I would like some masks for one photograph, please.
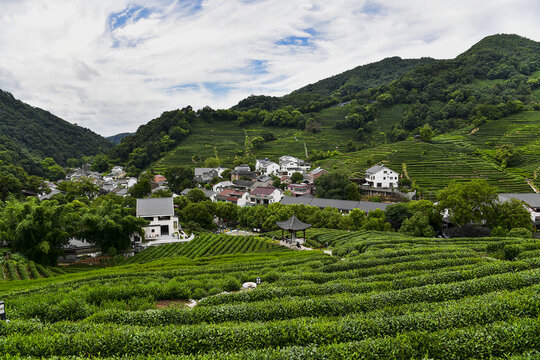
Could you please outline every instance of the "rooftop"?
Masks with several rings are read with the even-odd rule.
[[[309,228],[313,225],[305,223],[301,221],[293,214],[288,220],[280,222],[276,222],[277,226],[284,230],[288,230],[297,231],[304,230]]]
[[[511,199],[515,199],[520,200],[526,203],[529,207],[534,208],[540,208],[540,193],[501,193],[500,195],[499,193],[499,198],[502,202],[507,201]]]
[[[303,196],[299,197],[283,197],[280,202],[285,205],[301,204],[323,208],[333,207],[339,210],[345,210],[349,211],[355,209],[360,209],[366,212],[372,211],[378,209],[385,210],[390,204],[378,202],[358,201],[331,199],[317,198],[310,196]]]
[[[256,195],[269,196],[277,189],[273,187],[256,187],[251,193],[252,195]]]
[[[167,198],[157,198],[137,199],[137,206],[136,213],[138,217],[163,216],[170,216],[174,215],[174,209],[173,200],[172,196]]]

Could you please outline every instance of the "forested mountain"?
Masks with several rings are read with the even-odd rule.
[[[189,127],[179,127],[185,131],[172,142],[170,131],[177,123],[157,119],[142,128],[134,135],[128,137],[111,153],[112,157],[141,169],[165,156],[158,164],[196,164],[207,158],[221,154],[225,164],[230,166],[234,158],[248,161],[250,157],[265,155],[270,156],[285,151],[294,152],[294,155],[319,159],[332,151],[348,152],[383,143],[399,142],[415,135],[423,134],[423,138],[428,139],[435,134],[451,132],[469,125],[479,126],[487,122],[530,110],[538,109],[540,85],[540,43],[515,35],[502,35],[488,36],[454,59],[436,60],[428,58],[405,60],[395,57],[359,67],[309,85],[282,97],[250,96],[232,108],[215,110],[207,106],[190,116]]]
[[[0,90],[0,135],[12,141],[19,147],[40,158],[52,157],[59,164],[66,165],[68,159],[92,155],[105,151],[115,144],[90,130],[70,123],[44,110],[30,106],[15,98],[10,93]]]
[[[391,57],[371,64],[363,65],[303,87],[290,93],[282,97],[277,97],[261,95],[257,96],[253,95],[239,102],[233,109],[240,110],[246,110],[257,108],[268,110],[275,110],[288,105],[298,108],[304,111],[309,111],[318,110],[326,104],[334,104],[345,97],[356,94],[360,91],[365,90],[389,83],[421,64],[426,64],[435,60],[430,58],[412,59],[402,59],[398,57]]]
[[[106,139],[114,143],[114,144],[118,144],[126,137],[130,135],[132,135],[135,133],[123,132],[125,133],[120,133],[115,135],[106,137]]]

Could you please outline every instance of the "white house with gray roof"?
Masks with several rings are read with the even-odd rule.
[[[367,185],[376,188],[398,188],[398,184],[399,178],[398,173],[394,171],[383,165],[376,165],[366,170],[365,175],[365,183],[362,185]]]
[[[277,175],[280,169],[280,167],[277,163],[270,161],[267,159],[257,159],[255,165],[255,170],[261,174],[270,175]]]
[[[174,237],[179,238],[181,229],[178,218],[175,214],[173,200],[172,196],[167,198],[155,198],[137,199],[136,216],[146,219],[151,222],[143,228],[146,240],[155,240]]]

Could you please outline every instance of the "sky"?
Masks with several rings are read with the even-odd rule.
[[[16,98],[105,136],[134,131],[163,112],[191,105],[195,109],[208,105],[215,109],[230,107],[251,94],[280,96],[298,88],[355,67],[393,56],[405,58],[453,58],[486,36],[498,33],[514,33],[540,42],[540,1],[534,0],[406,0],[334,0],[140,0],[0,0],[0,89],[11,92]]]

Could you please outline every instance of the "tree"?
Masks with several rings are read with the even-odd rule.
[[[212,168],[216,168],[220,166],[222,161],[215,157],[208,157],[205,161],[204,163],[205,167]]]
[[[144,234],[142,229],[147,223],[146,219],[135,217],[133,213],[133,209],[126,207],[113,201],[103,201],[98,205],[94,205],[88,208],[83,215],[80,222],[80,228],[77,235],[100,247],[102,252],[106,252],[112,247],[121,252],[129,248],[131,241],[130,236],[135,233]]]
[[[173,192],[178,193],[182,192],[184,189],[193,187],[194,171],[191,167],[187,166],[173,166],[168,168],[164,171],[164,175],[167,179],[169,187]]]
[[[99,154],[95,156],[91,166],[91,170],[99,172],[101,173],[109,171],[110,167],[110,160],[107,155],[103,154]]]
[[[444,189],[438,194],[438,208],[441,212],[447,209],[450,215],[450,221],[456,225],[461,226],[469,224],[481,224],[485,222],[490,222],[493,220],[495,204],[497,200],[497,189],[489,185],[484,179],[480,180],[475,180],[465,183],[460,183],[453,181]]]
[[[260,148],[264,145],[265,141],[265,139],[261,136],[256,136],[258,137],[254,137],[251,141],[252,146],[255,148]]]
[[[388,206],[385,211],[386,221],[388,221],[395,230],[399,229],[404,221],[409,218],[413,215],[406,203],[398,203],[393,205]]]
[[[495,156],[495,160],[496,159],[500,161],[502,167],[511,166],[518,164],[521,160],[522,156],[521,151],[511,144],[506,144],[497,149]]]
[[[347,175],[343,173],[336,172],[327,174],[321,176],[315,180],[316,192],[316,196],[321,198],[342,199],[347,199],[348,194],[347,191],[347,187],[350,183]]]
[[[215,208],[215,215],[219,218],[227,221],[228,226],[234,226],[238,221],[238,211],[239,207],[233,203],[217,202]]]
[[[203,190],[196,188],[192,188],[194,189],[189,190],[186,196],[187,199],[192,203],[196,203],[209,200],[207,196],[205,194]]]
[[[413,216],[409,218],[404,220],[400,229],[399,228],[399,232],[405,234],[417,237],[432,237],[436,234],[433,228],[429,223],[429,218],[425,215],[420,212],[416,212]]]
[[[52,181],[61,180],[59,179],[64,179],[66,175],[64,169],[54,161],[55,160],[49,157],[42,160],[41,163],[45,171],[45,177]]]
[[[386,222],[385,217],[384,211],[377,209],[369,212],[365,221],[362,227],[363,230],[389,231],[392,229],[390,223]]]
[[[496,219],[494,225],[498,226],[505,230],[510,230],[516,228],[523,228],[530,229],[532,225],[531,222],[531,217],[528,211],[524,207],[522,202],[516,199],[511,199],[505,202],[499,203],[495,205]]]
[[[205,202],[201,202],[197,203],[190,203],[180,212],[180,216],[183,221],[188,222],[194,222],[198,223],[202,227],[208,229],[214,229],[216,226],[213,221],[213,217],[209,210]]]
[[[44,265],[55,265],[58,257],[62,252],[61,247],[67,244],[75,229],[76,221],[70,221],[67,216],[68,207],[59,205],[56,201],[47,200],[40,203],[35,197],[26,202],[19,202],[15,200],[7,201],[0,213],[0,238],[6,241],[13,251],[20,252],[28,258]]]
[[[291,176],[291,182],[294,183],[299,183],[303,181],[303,174],[299,172],[294,172]]]
[[[64,192],[65,197],[68,202],[78,199],[85,198],[86,202],[93,200],[99,192],[99,187],[90,179],[85,177],[77,181],[63,181],[58,185],[58,189]]]
[[[422,127],[421,127],[419,131],[420,139],[425,142],[430,142],[433,136],[434,136],[434,132],[430,125],[428,124],[426,124]]]
[[[146,176],[141,176],[136,184],[131,187],[128,192],[132,196],[136,198],[143,198],[149,196],[151,193],[151,188],[150,179]]]

